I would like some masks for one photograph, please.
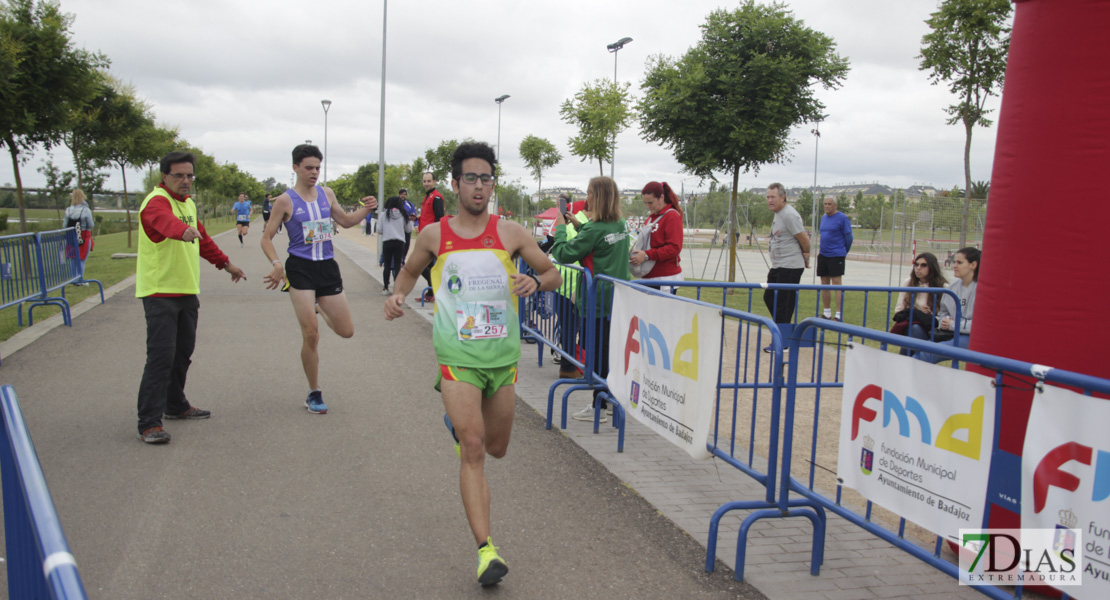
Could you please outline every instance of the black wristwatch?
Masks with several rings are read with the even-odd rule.
[[[535,280],[537,287],[537,291],[538,291],[541,285],[541,283],[537,276],[533,273],[528,275]]]

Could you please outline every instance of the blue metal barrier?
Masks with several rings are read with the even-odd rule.
[[[943,537],[937,535],[932,552],[905,538],[906,519],[899,517],[897,533],[872,521],[873,502],[867,501],[862,514],[845,505],[842,500],[842,486],[836,485],[835,497],[829,497],[815,485],[815,470],[819,468],[817,423],[820,419],[819,393],[822,388],[843,388],[842,381],[824,382],[820,369],[815,372],[816,380],[808,384],[799,381],[798,363],[789,362],[787,386],[780,488],[778,494],[780,504],[785,502],[793,492],[802,498],[789,501],[791,505],[826,509],[895,546],[952,577],[958,577],[958,566],[941,557]],[[874,342],[884,349],[891,345],[935,354],[954,361],[977,365],[995,372],[995,436],[992,450],[997,458],[1001,453],[1016,458],[997,448],[1003,403],[1001,399],[1004,373],[1031,377],[1041,381],[1075,387],[1086,393],[1110,394],[1110,381],[1057,369],[1048,369],[1029,363],[967,350],[823,319],[809,318],[799,324],[798,330],[816,329],[847,336],[856,343]],[[814,425],[808,460],[807,482],[799,481],[792,470],[794,431],[797,415],[796,391],[805,387],[816,388],[818,395],[813,414]],[[1013,496],[1012,491],[999,488],[1016,483],[996,481],[992,474],[987,496],[982,526],[987,527],[992,499],[1000,495]],[[1021,598],[1021,585],[1012,593],[998,587],[976,586],[976,590],[992,598]],[[791,340],[792,352],[799,351],[796,338]],[[820,345],[817,354],[821,354],[828,346]],[[1014,509],[1020,514],[1020,505],[1013,505]]]
[[[60,289],[64,300],[67,285],[80,285],[95,283],[99,288],[102,303],[104,302],[103,285],[99,280],[85,278],[81,268],[78,233],[75,227],[38,233],[43,261],[44,292],[47,294]]]
[[[0,309],[18,304],[18,323],[22,328],[22,303],[42,296],[44,292],[38,257],[36,234],[28,233],[4,236],[0,236]]]
[[[74,600],[87,598],[84,587],[57,515],[32,442],[21,413],[14,389],[6,384],[0,390],[0,415],[3,419],[3,439],[0,445],[0,477],[3,489],[4,532],[6,541],[9,598],[46,598]]]

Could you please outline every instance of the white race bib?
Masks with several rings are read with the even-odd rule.
[[[468,340],[499,338],[505,338],[508,334],[506,301],[491,301],[489,302],[461,302],[456,305],[456,313],[458,333],[458,338],[463,341]]]
[[[325,219],[302,222],[302,227],[303,239],[305,244],[313,244],[331,240],[334,233],[334,228],[331,219]]]

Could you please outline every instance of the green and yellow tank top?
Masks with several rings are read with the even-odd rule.
[[[520,359],[520,336],[517,299],[511,292],[512,280],[509,275],[518,273],[511,256],[504,247],[497,233],[498,215],[490,215],[489,223],[481,235],[471,239],[460,238],[450,227],[450,218],[440,221],[441,237],[437,261],[432,270],[432,282],[436,305],[433,323],[433,342],[439,364],[476,368],[515,365]]]

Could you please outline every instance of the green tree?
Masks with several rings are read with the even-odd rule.
[[[975,199],[986,200],[989,194],[991,183],[989,179],[985,181],[979,181],[973,182],[970,188],[971,197]]]
[[[578,128],[578,135],[569,138],[570,152],[584,161],[596,159],[599,163],[599,174],[604,175],[604,161],[612,161],[616,136],[628,126],[632,118],[631,99],[628,93],[631,84],[617,84],[609,80],[599,79],[592,83],[588,83],[572,98],[564,101],[560,109],[560,115],[562,120]]]
[[[960,238],[961,247],[966,243],[972,184],[971,180],[970,151],[973,129],[977,125],[988,127],[993,123],[985,117],[990,111],[984,108],[987,99],[1002,90],[1010,38],[1009,20],[1012,9],[1011,0],[945,0],[926,22],[932,31],[923,36],[922,43],[920,69],[930,71],[929,78],[933,85],[946,81],[951,92],[959,98],[959,102],[944,109],[951,116],[946,122],[951,125],[962,124],[965,130],[964,162],[965,178],[965,197]]]
[[[640,89],[645,93],[638,106],[643,139],[667,145],[687,172],[709,179],[722,170],[733,175],[730,214],[735,215],[739,172],[758,171],[763,164],[780,162],[789,156],[791,129],[798,124],[823,119],[824,104],[813,93],[818,83],[827,89],[837,89],[849,70],[848,61],[835,53],[835,42],[823,33],[808,28],[781,4],[762,5],[747,0],[737,10],[715,10],[709,14],[702,28],[702,39],[678,60],[660,55],[649,58],[648,72]],[[730,234],[729,280],[735,280],[735,236]],[[731,227],[736,217],[728,218]]]
[[[131,204],[128,195],[126,173],[128,167],[136,168],[145,166],[159,159],[167,146],[164,135],[168,130],[158,128],[148,105],[136,97],[133,88],[114,81],[99,112],[100,129],[95,138],[90,139],[85,148],[86,155],[100,165],[111,165],[120,169],[127,213],[128,233],[128,248],[132,245],[132,231]]]
[[[537,179],[537,191],[542,195],[542,174],[544,170],[553,167],[563,159],[561,155],[550,141],[529,134],[522,141],[519,148],[520,154],[533,177]]]
[[[61,13],[57,3],[48,0],[37,3],[33,0],[8,0],[0,8],[0,145],[7,147],[11,157],[16,183],[21,231],[26,232],[25,201],[19,167],[25,161],[21,154],[39,145],[49,149],[57,143],[68,122],[69,106],[86,102],[95,89],[95,70],[108,64],[102,55],[73,47],[69,31],[73,17]]]
[[[63,205],[69,197],[72,181],[73,183],[74,173],[69,171],[62,171],[54,165],[51,156],[38,170],[46,179],[46,186],[47,194],[54,204],[58,214],[59,223],[62,223],[62,212],[64,209]]]

